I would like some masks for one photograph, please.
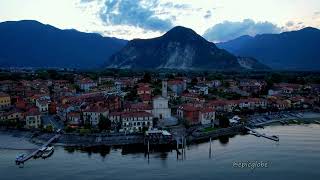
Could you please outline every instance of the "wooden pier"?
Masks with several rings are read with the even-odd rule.
[[[24,164],[24,162],[25,162],[32,158],[39,152],[41,148],[46,147],[48,147],[51,143],[57,139],[59,139],[61,135],[59,134],[58,134],[54,136],[43,145],[42,146],[31,153],[27,155],[20,159],[16,159],[16,163],[17,165]]]
[[[262,137],[275,141],[279,141],[279,137],[277,136],[268,136],[268,135],[257,132],[257,131],[246,126],[245,128],[249,131],[253,133],[251,134],[254,135],[258,137]]]

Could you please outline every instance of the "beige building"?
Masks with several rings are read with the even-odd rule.
[[[147,112],[142,111],[138,112],[126,112],[121,115],[122,123],[122,129],[123,131],[132,132],[140,132],[142,131],[144,127],[148,129],[152,128],[153,126],[153,118],[152,114]]]
[[[5,93],[1,92],[0,93],[0,109],[3,109],[10,106],[11,104],[11,100],[9,95]]]
[[[85,123],[87,121],[89,121],[92,126],[96,126],[98,125],[100,120],[100,116],[108,117],[109,111],[108,109],[104,108],[90,108],[88,109],[83,111],[83,115]]]
[[[27,112],[26,117],[26,127],[29,128],[40,128],[41,124],[41,114],[38,110],[38,109],[33,108],[35,109],[31,109]]]
[[[153,107],[152,112],[153,116],[161,120],[167,119],[171,117],[171,110],[168,105],[169,98],[168,100],[167,95],[167,83],[168,82],[164,81],[162,83],[162,96],[155,97],[153,100]]]

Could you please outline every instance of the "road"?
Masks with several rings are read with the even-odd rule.
[[[51,124],[55,130],[59,129],[63,129],[64,127],[63,123],[59,121],[59,120],[54,117],[56,116],[50,115],[45,115],[43,116],[42,117],[43,125],[47,125]]]

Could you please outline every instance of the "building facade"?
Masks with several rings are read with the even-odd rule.
[[[127,112],[122,114],[121,117],[122,126],[122,130],[127,132],[140,132],[144,129],[142,128],[151,129],[149,128],[153,127],[153,117],[151,113],[141,111],[139,112]]]
[[[153,107],[152,112],[153,116],[159,119],[160,120],[166,119],[171,117],[171,110],[168,105],[169,98],[168,100],[167,95],[167,83],[168,82],[164,81],[162,83],[162,96],[155,97],[153,100]]]
[[[41,124],[42,124],[41,121],[41,113],[38,111],[39,110],[34,108],[34,109],[29,110],[26,115],[26,127],[29,128],[40,128]]]
[[[0,92],[0,109],[3,109],[9,107],[11,104],[11,100],[9,95],[5,93]]]
[[[93,126],[97,126],[99,123],[101,115],[102,116],[107,117],[109,113],[109,110],[108,109],[100,108],[95,109],[93,108],[91,108],[89,109],[83,111],[84,122],[89,121],[89,123]]]

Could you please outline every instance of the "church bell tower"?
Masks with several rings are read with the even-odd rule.
[[[162,97],[165,97],[166,99],[167,95],[167,82],[168,81],[164,80],[162,82]]]

